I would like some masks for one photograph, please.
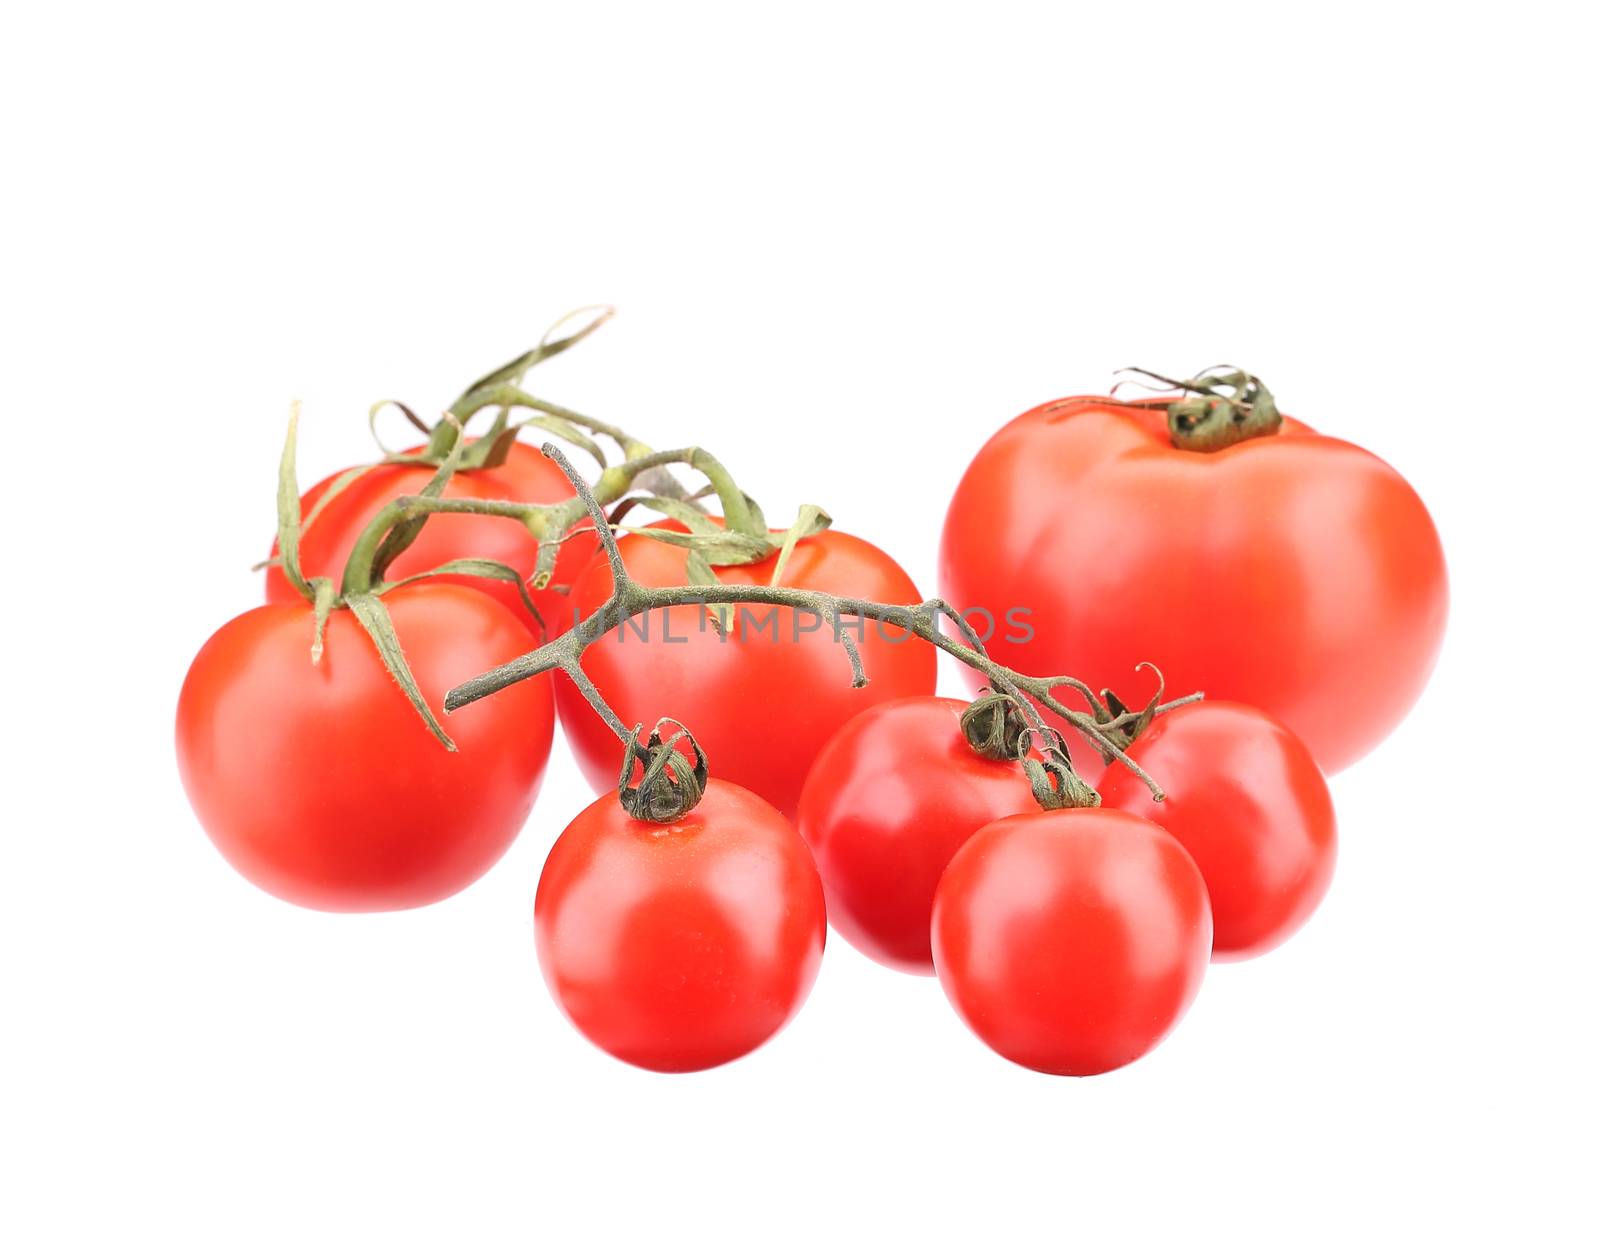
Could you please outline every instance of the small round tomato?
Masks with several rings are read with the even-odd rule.
[[[854,717],[826,744],[810,770],[800,799],[797,826],[811,848],[826,891],[829,922],[848,940],[869,957],[895,968],[925,975],[933,972],[930,926],[935,890],[948,861],[977,830],[996,819],[1035,809],[1030,786],[1018,762],[985,758],[962,735],[961,717],[968,704],[950,698],[912,697],[878,705]]]
[[[351,549],[374,517],[393,500],[420,492],[435,471],[434,465],[383,464],[372,468],[341,490],[301,532],[300,565],[304,577],[326,576],[338,582]],[[533,573],[539,545],[519,523],[488,515],[449,513],[431,516],[415,540],[389,567],[386,576],[394,581],[456,559],[488,558],[510,565],[527,581]],[[456,471],[443,490],[446,497],[556,504],[572,499],[575,493],[562,471],[534,445],[514,442],[504,462],[497,466]],[[590,529],[561,545],[552,578],[544,589],[530,592],[551,637],[570,627],[572,614],[564,592],[597,549],[591,521],[584,519],[579,525]],[[463,575],[444,578],[488,594],[508,607],[535,637],[544,638],[513,582]],[[269,602],[299,601],[300,596],[275,563],[266,570],[266,596]],[[308,517],[338,474],[319,481],[301,497],[302,519]]]
[[[1263,707],[1302,737],[1326,772],[1342,770],[1374,747],[1406,714],[1426,684],[1442,642],[1448,608],[1446,566],[1438,534],[1422,499],[1395,470],[1371,453],[1285,418],[1277,432],[1205,452],[1173,446],[1164,406],[1082,397],[1051,402],[1024,413],[996,433],[969,466],[949,506],[941,549],[940,592],[982,632],[994,625],[996,657],[1023,672],[1044,676],[1068,670],[1097,688],[1109,686],[1126,702],[1137,701],[1139,661],[1159,667],[1175,697],[1195,692]],[[1074,745],[1089,771],[1101,766]]]
[[[448,718],[454,753],[435,738],[396,684],[355,615],[341,608],[329,615],[321,660],[312,663],[313,610],[305,601],[258,606],[226,624],[200,650],[182,687],[177,712],[177,749],[181,778],[199,820],[224,857],[251,882],[294,904],[335,911],[392,910],[424,905],[455,893],[486,872],[512,842],[532,807],[548,758],[555,716],[547,677],[526,682]],[[390,591],[383,599],[417,684],[436,715],[450,686],[527,650],[528,632],[507,609],[478,590],[429,580]]]
[[[939,980],[956,1010],[979,1037],[1000,1055],[1033,1070],[1082,1077],[1115,1069],[1143,1056],[1165,1037],[1190,1005],[1201,983],[1211,948],[1212,923],[1205,885],[1195,864],[1174,837],[1137,816],[1115,809],[1039,811],[1002,819],[984,827],[959,850],[938,884],[932,922],[933,953]]]
[[[1110,766],[1098,785],[1104,804],[1146,817],[1175,836],[1196,862],[1208,886],[1214,921],[1213,960],[1236,960],[1258,955],[1281,943],[1310,917],[1331,884],[1337,848],[1334,808],[1325,779],[1303,741],[1265,713],[1247,705],[1207,700],[1161,716],[1127,751],[1163,788],[1167,799],[1155,803],[1143,783],[1118,764]]]
[[[701,606],[677,606],[643,614],[587,648],[581,667],[622,720],[677,719],[689,727],[710,756],[715,773],[758,794],[792,817],[806,775],[821,746],[852,716],[882,701],[934,691],[936,672],[934,648],[901,629],[869,622],[848,632],[857,639],[869,684],[853,689],[846,650],[825,620],[787,608],[740,604],[731,633],[720,634]],[[864,540],[830,529],[797,542],[781,582],[787,586],[911,607],[920,600],[911,579],[887,554]],[[597,792],[614,785],[622,756],[621,743],[564,676],[555,690],[563,727],[584,772]],[[619,541],[628,574],[644,586],[685,585],[687,551],[639,534]],[[573,584],[570,605],[583,617],[595,611],[611,596],[612,578],[606,558],[597,555]],[[729,585],[766,585],[774,569],[770,559],[754,564],[714,567],[718,580]]]
[[[613,791],[593,803],[568,826],[553,846],[540,877],[535,904],[537,950],[542,970],[556,1001],[580,1032],[602,1049],[628,1063],[663,1072],[699,1071],[738,1058],[764,1043],[794,1015],[809,992],[819,967],[826,931],[823,890],[807,848],[788,821],[762,799],[738,786],[712,778],[698,804],[679,820],[662,825],[634,820]]]

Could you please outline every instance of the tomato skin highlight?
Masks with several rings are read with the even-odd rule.
[[[1206,454],[1172,447],[1159,410],[1118,406],[1102,398],[1073,398],[1038,406],[1004,426],[979,452],[958,487],[948,511],[941,549],[941,591],[960,610],[1029,607],[1034,636],[1022,644],[991,643],[997,659],[1042,676],[1065,669],[1134,703],[1149,691],[1134,667],[1144,660],[1159,666],[1173,697],[1193,692],[1262,707],[1301,737],[1328,773],[1354,763],[1394,728],[1419,696],[1435,662],[1445,626],[1448,592],[1442,547],[1426,507],[1401,476],[1372,454],[1286,418],[1281,432]],[[1073,752],[1086,772],[1102,766],[1079,745]]]
[[[710,756],[716,775],[753,791],[792,818],[807,771],[821,747],[849,718],[881,701],[933,692],[937,672],[933,647],[901,630],[880,632],[870,621],[858,643],[870,684],[853,690],[847,653],[826,624],[786,608],[742,605],[734,633],[725,640],[711,625],[703,608],[691,605],[663,609],[635,619],[590,646],[581,659],[584,670],[624,722],[648,724],[667,716],[687,725]],[[921,601],[909,576],[885,553],[864,540],[831,529],[798,542],[783,576],[783,585],[911,606]],[[555,688],[563,729],[590,784],[597,792],[614,786],[622,756],[620,743],[564,675]],[[628,574],[645,586],[684,585],[686,551],[636,534],[619,540]],[[609,599],[613,580],[604,556],[596,556],[572,585],[571,606],[586,617]],[[768,584],[774,561],[714,568],[718,579],[729,584]]]
[[[977,832],[953,858],[938,886],[932,922],[934,960],[942,987],[962,1018],[991,1049],[1025,1067],[1049,1074],[1087,1076],[1119,1068],[1146,1054],[1170,1032],[1198,992],[1210,953],[1212,924],[1205,886],[1196,865],[1173,836],[1136,815],[1100,808],[1030,813],[998,820]]]
[[[1265,713],[1248,705],[1207,700],[1163,715],[1129,747],[1128,754],[1156,779],[1168,796],[1157,804],[1140,780],[1118,765],[1107,769],[1098,786],[1105,805],[1142,816],[1173,834],[1193,857],[1207,883],[1214,921],[1213,961],[1240,960],[1258,955],[1282,943],[1312,915],[1332,882],[1337,850],[1335,812],[1327,784],[1305,744]]]
[[[392,464],[376,466],[339,493],[301,533],[300,560],[304,577],[325,576],[339,583],[349,552],[371,519],[396,498],[419,493],[434,473],[434,466]],[[534,572],[538,544],[518,522],[490,515],[448,513],[431,516],[414,543],[398,556],[385,575],[391,581],[431,569],[452,559],[489,558],[510,565],[527,581]],[[446,497],[556,504],[572,499],[575,493],[559,467],[534,446],[519,441],[513,444],[505,462],[497,467],[458,471],[445,486]],[[552,637],[571,626],[571,609],[564,592],[598,547],[588,518],[578,524],[590,531],[570,538],[558,552],[551,581],[544,590],[529,591]],[[484,592],[510,609],[534,636],[543,639],[536,621],[527,611],[514,584],[494,579],[450,575],[444,579]],[[269,602],[292,602],[301,598],[275,564],[266,569],[266,597]],[[319,481],[302,496],[302,518],[309,514],[338,474]]]
[[[788,1022],[808,995],[819,967],[826,934],[823,890],[807,848],[789,822],[754,793],[712,777],[698,806],[672,824],[640,823],[629,816],[613,791],[581,812],[556,841],[541,873],[535,904],[536,941],[542,972],[561,1009],[587,1039],[626,1063],[661,1072],[688,1072],[714,1067],[755,1050]]]
[[[452,754],[433,737],[394,682],[353,613],[340,609],[329,615],[322,660],[310,662],[314,615],[308,603],[267,604],[240,615],[217,631],[194,659],[179,697],[175,731],[182,784],[205,831],[230,864],[258,887],[295,904],[332,912],[395,910],[424,905],[451,895],[480,877],[508,848],[530,812],[547,763],[555,717],[548,678],[538,678],[445,718],[440,707],[445,692],[463,679],[527,650],[528,633],[511,613],[482,592],[431,580],[399,588],[383,598],[419,687],[459,748]]]
[[[994,820],[1037,808],[1019,763],[987,759],[974,751],[961,732],[960,719],[967,704],[951,698],[911,697],[877,705],[854,717],[826,744],[813,765],[802,792],[796,824],[811,849],[824,885],[829,921],[853,946],[880,963],[911,973],[934,973],[930,928],[935,891],[943,871],[958,849],[978,830]]]

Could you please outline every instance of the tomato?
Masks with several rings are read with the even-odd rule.
[[[608,1053],[637,1066],[664,1072],[694,1071],[725,1063],[756,1049],[789,1021],[808,994],[819,967],[827,931],[822,886],[803,840],[774,808],[744,788],[713,778],[698,805],[670,825],[638,822],[624,810],[615,792],[603,796],[580,814],[555,842],[540,877],[535,904],[536,947],[543,974],[557,1002],[581,1033]]]
[[[982,828],[955,854],[938,885],[932,919],[933,954],[940,983],[959,1014],[981,1039],[1005,1058],[1043,1073],[1082,1076],[1113,1070],[1144,1055],[1165,1037],[1190,1005],[1201,983],[1211,948],[1212,923],[1205,885],[1194,862],[1174,837],[1136,815],[1103,808],[1035,812],[1001,819]]]
[[[1334,810],[1327,783],[1304,742],[1265,713],[1247,705],[1209,700],[1162,715],[1126,751],[1162,786],[1167,799],[1157,804],[1140,781],[1119,765],[1108,769],[1098,784],[1104,805],[1136,813],[1171,832],[1193,857],[1207,883],[1214,921],[1213,960],[1242,959],[1260,954],[1282,942],[1310,917],[1331,884],[1337,849]]]
[[[941,548],[941,588],[959,610],[984,609],[999,622],[992,652],[1000,661],[1037,676],[1067,672],[1132,702],[1140,696],[1135,665],[1147,660],[1159,667],[1175,697],[1195,691],[1264,708],[1303,738],[1326,772],[1355,762],[1395,727],[1421,692],[1440,648],[1447,610],[1446,570],[1438,535],[1423,503],[1400,475],[1372,454],[1286,418],[1279,432],[1206,453],[1173,447],[1160,407],[1122,405],[1104,398],[1072,398],[1038,406],[999,430],[968,468],[949,507]],[[1031,609],[1023,625],[1006,625],[1005,613],[1016,606]],[[1097,771],[1099,764],[1076,746],[1074,755]]]
[[[812,850],[825,888],[829,921],[848,941],[873,959],[910,973],[933,973],[930,925],[935,890],[947,863],[972,834],[993,820],[1037,808],[1019,763],[981,757],[964,738],[959,722],[967,704],[953,698],[911,697],[877,705],[853,717],[824,747],[807,775],[795,823]]]
[[[702,608],[688,604],[643,614],[587,648],[582,667],[623,721],[635,722],[670,717],[688,726],[709,755],[712,772],[758,794],[792,817],[805,776],[821,746],[852,716],[882,701],[934,691],[935,649],[904,631],[867,622],[858,644],[870,684],[854,690],[846,651],[826,622],[788,608],[742,605],[730,635],[719,635]],[[911,606],[920,599],[908,575],[885,553],[864,540],[829,529],[797,542],[782,579],[783,585]],[[618,740],[564,676],[555,690],[563,727],[585,774],[596,791],[614,785],[623,754]],[[628,574],[645,586],[684,585],[686,550],[632,534],[619,541]],[[597,555],[574,582],[570,598],[576,613],[587,617],[609,598],[613,583],[606,558]],[[728,584],[767,584],[773,571],[771,558],[758,564],[715,567],[716,577]]]
[[[373,517],[396,498],[420,492],[434,474],[434,466],[392,464],[376,466],[345,488],[301,531],[300,562],[304,577],[325,576],[338,583],[350,550]],[[508,564],[528,580],[534,572],[538,544],[519,523],[492,515],[441,514],[430,517],[413,544],[398,556],[385,575],[394,581],[455,559],[488,558]],[[574,497],[575,492],[560,469],[534,445],[515,441],[503,465],[458,471],[445,486],[444,496],[556,505]],[[591,531],[571,537],[559,550],[548,588],[530,593],[552,637],[570,627],[573,612],[563,592],[598,547],[588,519],[580,523]],[[543,637],[512,582],[464,576],[450,579],[496,598],[517,615],[537,638]],[[275,564],[267,569],[266,596],[269,602],[286,602],[301,598]],[[338,474],[321,480],[302,496],[302,517],[308,516]]]
[[[458,750],[450,753],[430,732],[396,684],[352,612],[340,609],[329,615],[321,662],[311,662],[313,609],[304,602],[261,605],[227,623],[200,649],[182,688],[177,711],[177,749],[181,777],[196,814],[217,848],[247,879],[284,900],[327,911],[391,910],[423,905],[453,894],[480,876],[508,848],[530,811],[550,753],[554,711],[547,678],[536,678],[449,717],[448,728]],[[384,602],[423,696],[436,710],[452,684],[527,650],[528,632],[508,610],[479,591],[436,580],[407,585],[385,594]]]

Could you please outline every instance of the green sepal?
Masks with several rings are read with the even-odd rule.
[[[831,517],[817,505],[802,505],[794,523],[784,534],[759,536],[727,529],[691,506],[693,496],[689,501],[661,496],[629,496],[622,507],[643,506],[669,517],[688,528],[687,533],[655,527],[626,527],[627,532],[689,550],[685,576],[694,585],[719,585],[711,567],[759,563],[778,553],[769,585],[778,586],[797,542],[831,526]],[[732,612],[725,604],[707,607],[722,632],[732,631]],[[746,497],[755,519],[765,527],[765,518],[754,501]]]
[[[645,492],[659,496],[678,499],[687,502],[697,513],[705,511],[699,500],[714,493],[714,489],[708,486],[693,494],[664,466],[657,466],[635,475],[633,486]]]
[[[580,342],[596,331],[614,315],[616,308],[606,305],[579,307],[566,314],[552,324],[536,346],[511,362],[488,373],[467,387],[457,401],[457,406],[480,389],[505,382],[519,382],[528,370],[551,357],[556,356]],[[575,331],[552,340],[552,336],[562,327],[573,319],[592,312],[597,312],[592,320]]]
[[[492,468],[504,464],[516,435],[509,423],[509,412],[505,407],[501,407],[487,431],[470,444],[463,443],[458,469]],[[462,429],[461,438],[466,438]]]
[[[563,419],[553,416],[533,415],[517,423],[510,423],[507,409],[503,406],[488,431],[464,448],[459,469],[480,469],[497,467],[506,461],[523,428],[533,426],[582,449],[594,458],[603,470],[607,464],[605,453],[593,439]]]
[[[571,424],[557,417],[542,415],[534,415],[523,420],[512,431],[519,431],[523,427],[532,426],[564,440],[588,453],[603,470],[607,465],[606,453],[591,437]]]
[[[328,617],[338,600],[337,587],[330,577],[314,577],[309,583],[313,590],[314,626],[313,639],[311,647],[311,660],[314,665],[320,662],[324,649],[324,638]]]
[[[757,501],[747,493],[742,493],[749,510],[753,525],[763,531],[767,531],[769,526],[763,511]]]
[[[394,581],[386,581],[375,586],[371,593],[380,596],[400,587],[425,579],[446,575],[471,576],[512,582],[517,588],[522,602],[543,631],[548,628],[534,602],[522,576],[515,568],[502,562],[486,558],[461,558],[448,561],[432,568]]]
[[[687,581],[692,585],[707,587],[718,586],[720,582],[703,552],[692,548],[688,553],[685,568]],[[732,605],[706,603],[705,608],[711,622],[722,635],[730,635],[735,629],[735,613]]]
[[[373,557],[371,581],[358,583],[346,581],[344,586],[346,593],[360,593],[381,582],[387,569],[416,539],[427,521],[427,514],[421,514],[395,524],[384,537]],[[428,482],[418,494],[429,499],[439,497],[458,468],[465,438],[458,433],[455,442]]]
[[[435,738],[451,752],[456,751],[455,743],[444,731],[425,700],[404,656],[388,610],[378,596],[372,593],[346,595],[345,603],[369,636],[386,668]]]
[[[708,484],[689,494],[680,484],[676,491],[648,487],[645,480],[657,471],[648,471],[635,478],[636,485],[652,490],[659,496],[666,496],[679,499],[687,503],[695,512],[705,512],[704,507],[698,501],[717,495],[715,488]],[[749,512],[752,524],[763,530],[768,529],[768,524],[759,503],[747,492],[740,491]],[[668,473],[667,478],[676,484],[677,480]]]
[[[407,404],[393,398],[377,401],[368,409],[369,434],[385,458],[389,458],[401,455],[388,448],[377,430],[377,418],[384,409],[391,406],[398,409],[412,425],[431,439],[433,431]]]
[[[301,527],[301,504],[296,471],[296,450],[300,403],[296,400],[291,407],[287,433],[279,465],[277,495],[279,566],[291,586],[308,600],[313,598],[313,592],[300,571],[299,542]]]
[[[655,495],[636,495],[628,497],[628,503],[650,509],[684,525],[690,533],[701,536],[722,534],[725,529],[689,500],[669,496]],[[634,528],[631,532],[640,533],[645,532]]]
[[[712,533],[689,533],[652,527],[628,527],[626,532],[701,553],[710,565],[735,565],[755,563],[765,559],[776,549],[772,540],[718,528]]]
[[[821,508],[812,504],[801,505],[795,521],[785,533],[769,583],[773,587],[778,586],[794,548],[800,539],[808,537],[828,528],[831,524],[831,517]]]

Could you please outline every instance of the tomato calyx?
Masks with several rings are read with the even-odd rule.
[[[964,738],[976,753],[991,760],[1019,762],[1040,808],[1048,810],[1099,806],[1099,794],[1077,775],[1062,733],[1046,723],[1032,703],[1007,688],[1003,672],[962,712],[959,725]],[[1163,710],[1180,704],[1164,704],[1165,681],[1158,668],[1142,663],[1136,671],[1149,666],[1157,677],[1157,688],[1143,709],[1134,713],[1108,688],[1097,697],[1083,684],[1065,679],[1084,698],[1099,728],[1086,736],[1108,763],[1117,761]],[[964,630],[975,649],[983,649],[976,636]],[[1151,790],[1158,801],[1163,798],[1158,790]]]
[[[1188,379],[1174,379],[1143,368],[1127,368],[1122,372],[1158,381],[1162,386],[1189,394],[1173,401],[1145,401],[1140,404],[1165,410],[1171,444],[1183,450],[1212,453],[1249,439],[1277,433],[1283,421],[1273,395],[1259,377],[1236,367],[1219,366],[1209,368]]]
[[[1048,739],[1038,746],[1038,757],[1031,753],[1022,758],[1021,763],[1036,803],[1044,810],[1060,810],[1098,807],[1102,802],[1099,793],[1076,773],[1064,740],[1056,730],[1050,728]]]
[[[960,718],[960,729],[965,739],[974,751],[982,757],[999,761],[1019,761],[1026,753],[1029,724],[1023,709],[1016,699],[1002,691],[989,687],[981,691],[979,696],[964,709]]]
[[[657,722],[644,743],[638,741],[643,725],[636,726],[628,736],[618,787],[618,797],[623,809],[637,821],[650,824],[668,824],[680,820],[698,805],[704,794],[709,776],[706,755],[690,731],[674,720],[664,719]],[[693,762],[679,747],[685,743],[693,750]],[[670,724],[677,729],[664,739],[663,728]],[[641,771],[638,784],[632,783],[636,767]]]
[[[989,760],[1019,763],[1037,804],[1047,810],[1098,806],[1101,800],[1095,790],[1077,775],[1062,735],[1033,712],[1037,723],[1029,723],[1029,711],[1016,696],[991,685],[962,712],[959,725],[964,738],[976,753]]]
[[[1162,707],[1165,694],[1165,680],[1161,670],[1152,663],[1145,661],[1135,667],[1136,672],[1147,668],[1156,676],[1157,685],[1144,707],[1136,712],[1130,708],[1109,688],[1102,689],[1101,695],[1107,710],[1107,717],[1102,721],[1120,749],[1125,750],[1151,726]]]

